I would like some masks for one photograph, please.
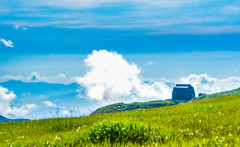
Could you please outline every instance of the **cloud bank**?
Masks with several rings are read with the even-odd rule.
[[[231,77],[223,79],[219,79],[205,74],[192,74],[186,77],[182,77],[178,82],[175,82],[169,85],[169,82],[157,80],[149,82],[144,81],[140,76],[141,71],[136,64],[127,62],[123,57],[123,56],[115,52],[111,52],[104,50],[94,51],[85,59],[85,63],[88,69],[87,73],[81,77],[76,77],[76,81],[82,86],[86,89],[86,97],[92,100],[96,100],[104,104],[120,102],[148,101],[153,100],[162,100],[171,98],[172,90],[171,85],[175,83],[190,84],[195,88],[196,95],[199,93],[205,93],[209,94],[219,92],[235,89],[240,87],[240,77]]]
[[[71,82],[69,78],[64,74],[59,74],[51,76],[47,76],[43,75],[38,72],[31,72],[30,75],[25,76],[21,75],[8,75],[0,76],[0,82],[2,82],[12,80],[20,80],[24,82],[41,82],[58,83],[69,83]]]
[[[123,101],[125,102],[142,101],[158,99],[165,99],[170,98],[170,88],[163,83],[159,82],[146,83],[139,77],[140,71],[136,64],[132,63],[128,63],[121,55],[115,52],[109,52],[105,50],[101,50],[99,51],[94,51],[85,59],[85,63],[89,70],[88,71],[85,76],[81,77],[77,77],[76,80],[80,85],[86,88],[87,97],[93,100],[97,100],[104,103],[110,103]]]
[[[8,75],[0,76],[0,81],[16,80],[20,80],[26,82],[33,82],[46,81],[48,78],[45,76],[40,76],[42,75],[38,72],[31,72],[29,76],[17,75]]]
[[[240,87],[240,77],[233,77],[222,79],[215,78],[210,76],[206,74],[196,75],[197,74],[192,74],[187,77],[182,77],[180,81],[181,81],[181,83],[189,84],[193,84],[192,85],[195,89],[196,94],[201,93],[205,93],[209,94],[219,92],[235,89]]]
[[[11,91],[9,93],[9,90],[1,86],[0,87],[0,115],[2,115],[8,117],[22,117],[27,114],[31,111],[37,108],[36,104],[26,104],[22,106],[16,107],[17,106],[12,106],[14,99],[16,99],[16,95]]]

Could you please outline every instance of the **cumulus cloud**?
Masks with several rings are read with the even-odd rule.
[[[43,103],[48,107],[56,107],[56,104],[52,103],[54,102],[48,101],[44,101]]]
[[[15,117],[19,116],[21,117],[27,114],[34,109],[37,108],[36,104],[26,104],[22,106],[16,107],[17,106],[12,106],[13,102],[16,97],[16,95],[11,90],[9,93],[9,90],[1,86],[0,87],[0,115],[7,116],[17,116]]]
[[[92,100],[97,100],[104,103],[110,103],[123,101],[125,102],[140,101],[158,99],[165,99],[170,98],[170,90],[168,86],[163,83],[159,82],[144,83],[144,81],[139,77],[140,71],[136,64],[132,63],[128,63],[123,57],[123,56],[115,52],[109,52],[105,50],[101,50],[99,51],[94,51],[85,59],[85,63],[89,70],[88,71],[85,76],[81,77],[76,77],[76,81],[82,86],[86,88],[87,97]]]
[[[7,47],[14,47],[13,44],[14,43],[10,40],[6,40],[2,38],[0,39],[2,40],[0,40],[2,44],[3,44]]]
[[[192,74],[187,77],[183,77],[181,78],[181,82],[187,84],[193,84],[191,85],[195,88],[196,94],[199,93],[207,93],[207,94],[219,92],[225,91],[233,89],[238,88],[240,87],[240,78],[238,77],[233,77],[222,79],[215,78],[210,76],[206,74],[196,75],[197,74]]]

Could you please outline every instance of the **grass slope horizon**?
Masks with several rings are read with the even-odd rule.
[[[112,113],[128,111],[139,109],[146,109],[159,107],[170,106],[175,105],[177,103],[166,101],[152,101],[148,102],[135,102],[127,104],[122,102],[120,103],[112,104],[105,106],[99,108],[92,112],[90,115],[97,114]]]
[[[236,94],[208,99],[203,99],[198,101],[194,101],[177,105],[150,109],[140,109],[129,111],[104,114],[98,114],[77,118],[61,118],[37,120],[22,122],[10,122],[0,123],[0,146],[127,146],[200,146],[233,146],[240,145],[240,123],[239,119],[240,115],[240,95]]]
[[[178,102],[174,102],[161,100],[156,100],[158,101],[140,102],[135,102],[127,104],[122,102],[120,103],[111,104],[106,106],[101,107],[92,112],[91,115],[96,114],[111,113],[127,111],[138,109],[146,109],[159,107],[170,106],[174,105],[179,104]],[[205,95],[198,97],[193,98],[191,101],[198,101],[203,99],[207,99],[216,97],[220,97],[229,95],[240,94],[240,88],[236,88],[238,89],[235,89],[227,91]]]

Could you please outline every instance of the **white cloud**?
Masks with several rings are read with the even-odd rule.
[[[37,108],[37,105],[35,104],[26,104],[25,106],[27,110],[31,110]]]
[[[87,97],[93,100],[97,100],[104,103],[110,103],[122,101],[126,102],[139,101],[151,100],[156,99],[165,99],[170,98],[170,91],[169,87],[162,83],[161,82],[145,83],[139,78],[140,71],[136,64],[132,63],[128,63],[121,55],[115,52],[109,52],[105,50],[101,50],[99,51],[93,51],[88,57],[85,61],[86,64],[89,69],[85,76],[81,77],[77,77],[76,80],[80,85],[85,87],[87,91]]]
[[[14,25],[14,28],[17,30],[27,30],[27,28],[23,26],[19,25]]]
[[[33,110],[37,108],[37,105],[35,104],[27,104],[19,107],[12,106],[12,108],[11,106],[8,112],[5,116],[21,117],[22,117],[26,115]]]
[[[43,103],[48,107],[56,107],[56,104],[52,103],[54,102],[48,101],[44,101]]]
[[[138,97],[139,95],[142,98],[150,98],[152,99],[147,99],[148,101],[151,100],[162,99],[162,100],[171,98],[171,90],[165,83],[157,82],[154,82],[150,83],[143,83],[138,87],[136,92]]]
[[[16,97],[16,95],[11,91],[10,93],[9,90],[1,86],[0,87],[0,115],[7,116],[5,117],[12,116],[16,117],[20,116],[21,117],[27,114],[34,109],[37,108],[36,104],[27,104],[19,107],[13,106],[12,107],[13,102]]]
[[[57,77],[60,78],[64,78],[62,79],[66,78],[66,75],[64,74],[58,74]]]
[[[199,93],[205,93],[209,94],[219,92],[235,89],[240,87],[240,78],[238,77],[233,77],[222,79],[215,78],[211,77],[206,74],[197,75],[193,74],[192,74],[187,77],[185,77],[181,78],[181,82],[187,84],[193,84],[191,85],[195,88],[196,94]]]
[[[6,40],[2,38],[0,39],[2,40],[0,40],[2,44],[3,44],[7,47],[14,47],[13,44],[14,43],[10,40]]]
[[[9,75],[4,75],[6,76],[1,76],[0,79],[0,81],[4,81],[13,80],[22,80],[24,77],[21,75],[15,75],[17,76]]]
[[[36,72],[32,72],[28,78],[27,76],[27,80],[30,81],[43,81],[47,79],[47,77],[45,76],[41,76],[40,73]]]
[[[207,74],[198,75],[192,74],[187,77],[183,77],[181,78],[181,82],[185,84],[191,84],[195,89],[196,94],[201,92],[206,93],[212,93],[219,92],[221,91],[221,87],[215,83],[219,80],[218,79],[209,77]]]
[[[232,77],[228,78],[219,80],[220,85],[222,85],[222,90],[224,91],[233,89],[238,88],[240,87],[240,77]]]
[[[41,74],[37,72],[33,72],[28,76],[18,75],[14,76],[16,75],[5,75],[0,77],[0,81],[16,80],[20,80],[26,82],[33,82],[46,81],[48,78],[45,76],[41,76]]]

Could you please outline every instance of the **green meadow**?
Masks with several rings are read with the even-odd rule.
[[[240,146],[240,95],[231,95],[227,96],[219,97],[175,105],[158,108],[146,109],[140,109],[129,111],[114,113],[102,114],[98,114],[77,118],[62,118],[37,120],[22,122],[6,122],[0,124],[0,146],[10,146],[14,147],[23,146],[34,146],[38,147],[59,146],[115,146]]]

